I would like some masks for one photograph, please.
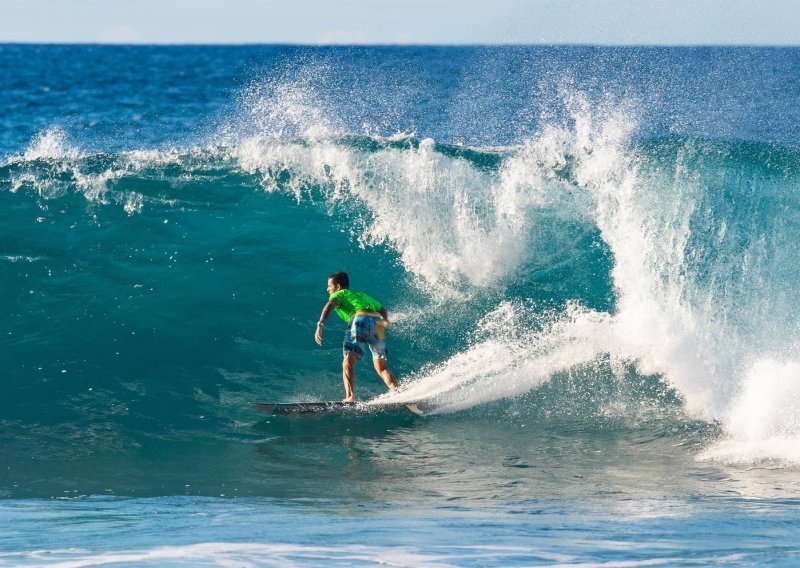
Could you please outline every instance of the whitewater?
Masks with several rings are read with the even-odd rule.
[[[794,293],[800,272],[800,160],[794,75],[800,56],[795,49],[705,48],[170,48],[1,46],[6,73],[0,94],[8,109],[0,142],[0,266],[3,282],[3,398],[0,404],[0,517],[13,529],[0,547],[0,565],[227,564],[303,565],[316,563],[417,565],[786,563],[799,554],[789,527],[800,492],[800,334]],[[370,403],[424,401],[435,410],[425,417],[379,415],[299,419],[259,416],[248,402],[334,400],[341,397],[339,328],[329,329],[322,349],[313,344],[314,323],[326,298],[325,280],[334,270],[348,270],[354,286],[380,298],[393,315],[388,348],[401,388],[390,395],[362,362],[355,393]]]

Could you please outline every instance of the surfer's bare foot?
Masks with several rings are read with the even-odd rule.
[[[343,399],[342,402],[347,403],[354,403],[355,401],[354,395]]]

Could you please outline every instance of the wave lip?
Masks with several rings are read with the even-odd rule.
[[[60,128],[54,127],[46,130],[38,135],[31,143],[22,156],[23,159],[29,161],[51,159],[76,159],[80,157],[81,153],[79,149],[70,143],[67,132]]]

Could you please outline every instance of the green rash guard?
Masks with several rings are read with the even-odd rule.
[[[362,310],[378,312],[382,308],[382,304],[365,293],[346,289],[341,289],[330,296],[329,300],[336,300],[340,303],[335,309],[336,313],[348,324],[356,312]]]

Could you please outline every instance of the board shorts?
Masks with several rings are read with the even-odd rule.
[[[344,336],[343,347],[344,357],[352,353],[356,355],[357,360],[361,360],[368,346],[371,351],[373,359],[387,360],[387,353],[385,341],[385,321],[380,317],[361,315],[355,315],[350,322]]]

